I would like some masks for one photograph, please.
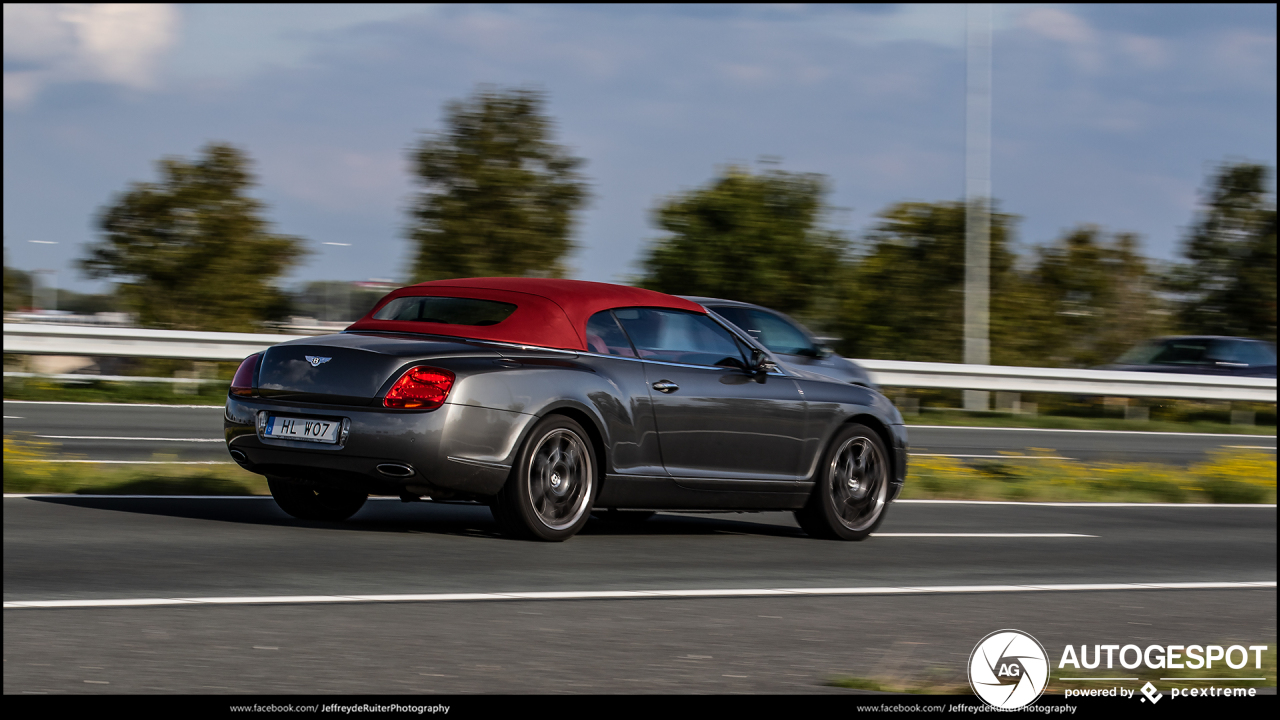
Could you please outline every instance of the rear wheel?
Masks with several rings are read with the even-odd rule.
[[[890,473],[887,453],[883,442],[876,433],[866,426],[855,424],[844,427],[837,433],[824,457],[813,493],[805,507],[795,513],[797,521],[810,536],[830,539],[861,540],[870,535],[882,522],[887,502]]]
[[[597,463],[594,449],[588,435],[576,421],[564,416],[552,415],[539,422],[529,434],[510,477],[494,501],[492,510],[503,531],[510,535],[548,541],[563,541],[577,533],[587,522],[598,485],[596,477]]]
[[[267,476],[268,484],[273,497],[280,508],[293,517],[304,520],[340,521],[345,520],[355,514],[366,502],[368,495],[360,491],[329,488],[318,488],[291,482],[279,477]]]

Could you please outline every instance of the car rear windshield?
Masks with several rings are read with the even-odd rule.
[[[431,296],[407,296],[394,299],[374,313],[373,319],[384,320],[429,322],[444,324],[474,326],[489,326],[498,324],[511,315],[518,307],[514,304],[480,299]]]

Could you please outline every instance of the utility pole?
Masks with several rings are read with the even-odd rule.
[[[56,269],[37,269],[31,272],[32,292],[32,309],[34,313],[38,308],[37,296],[38,276],[43,273],[48,274],[52,277],[52,291],[51,302],[46,302],[47,309],[57,310],[57,273]],[[30,240],[29,243],[48,246],[60,244],[56,241],[38,240]]]
[[[328,321],[333,322],[332,295],[332,281],[326,283],[326,297],[325,304],[326,308],[325,312]],[[351,247],[351,243],[328,242],[321,243],[326,246],[339,247]],[[346,314],[349,310],[350,302],[348,293],[347,298],[348,310],[343,311],[341,319],[345,320]]]
[[[964,316],[964,364],[990,364],[989,321],[990,288],[991,130],[991,91],[992,9],[990,4],[969,4],[966,11],[967,27],[966,156],[965,196],[966,204],[966,254]],[[964,406],[966,410],[989,410],[989,391],[964,390]]]

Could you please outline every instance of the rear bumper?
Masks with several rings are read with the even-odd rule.
[[[374,494],[430,494],[438,499],[495,495],[505,482],[518,447],[518,442],[535,417],[525,414],[466,405],[447,404],[434,411],[423,412],[388,410],[370,407],[323,406],[245,398],[228,398],[224,413],[224,435],[230,455],[245,469],[264,475],[277,475],[305,482],[362,487]],[[304,418],[350,420],[350,431],[335,445],[262,437],[258,430],[257,418],[262,411]],[[407,465],[411,473],[381,471],[379,465]]]

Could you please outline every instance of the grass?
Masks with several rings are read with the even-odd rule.
[[[952,458],[918,457],[911,460],[902,497],[906,499],[955,499],[1036,501],[1216,503],[1276,503],[1276,460],[1274,455],[1255,451],[1212,451],[1208,461],[1185,468],[1153,463],[1089,463],[1067,460],[1046,460],[984,463],[969,465]],[[1053,451],[1043,450],[1042,455],[1051,455]]]
[[[1230,409],[1212,408],[1212,404],[1184,402],[1162,415],[1158,413],[1150,420],[1127,420],[1090,406],[1066,404],[1057,412],[1033,414],[991,412],[970,413],[955,409],[923,407],[920,413],[906,417],[907,425],[932,425],[986,427],[1021,427],[1055,429],[1133,430],[1142,431],[1195,432],[1252,435],[1276,435],[1275,405],[1256,404],[1258,425],[1230,424]],[[4,383],[4,400],[214,405],[224,405],[229,381],[176,386],[165,383],[140,383],[93,381],[72,384],[34,378],[5,378]]]
[[[936,410],[925,407],[925,412],[905,418],[907,425],[928,425],[986,427],[1023,427],[1030,428],[1177,432],[1187,432],[1275,436],[1276,425],[1243,425],[1209,419],[1198,419],[1187,421],[1163,420],[1129,420],[1119,417],[1086,417],[1067,415],[1030,415],[1011,413],[968,413],[956,410]]]
[[[92,381],[81,384],[67,384],[32,378],[5,378],[4,383],[4,400],[123,403],[190,405],[224,405],[229,383],[213,382],[175,386],[169,383],[141,383]]]
[[[832,679],[828,684],[837,687],[891,693],[940,695],[972,695],[973,691],[965,678],[961,675],[935,668],[923,677],[911,678],[883,678],[840,677]]]
[[[1065,460],[994,462],[969,465],[952,458],[922,457],[912,459],[902,498],[1043,501],[1217,503],[1274,503],[1276,499],[1276,458],[1271,454],[1246,451],[1215,451],[1208,461],[1185,468],[1151,463],[1087,463]],[[55,454],[57,445],[18,434],[4,437],[4,491],[10,493],[191,494],[268,494],[264,478],[230,463],[214,465],[128,465],[56,462],[71,457]],[[152,461],[161,462],[173,456],[155,455]]]
[[[269,493],[264,477],[244,470],[232,463],[212,465],[182,465],[178,464],[138,465],[51,462],[55,445],[18,436],[4,436],[4,493],[136,494],[159,495],[265,495]],[[171,457],[156,455],[153,460],[161,462]],[[66,456],[57,456],[61,459],[73,459]]]

